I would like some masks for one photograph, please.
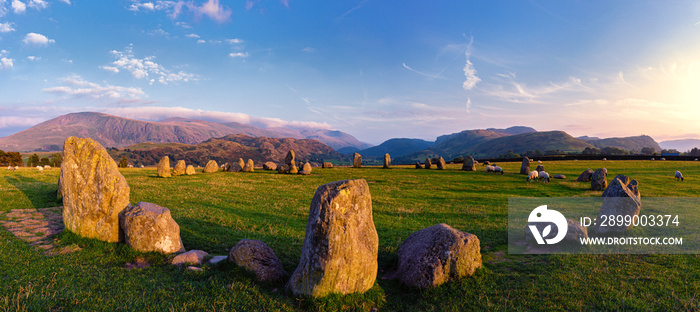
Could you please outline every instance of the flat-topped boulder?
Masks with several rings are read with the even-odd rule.
[[[311,204],[299,264],[286,285],[286,289],[296,295],[303,295],[315,297],[322,297],[332,293],[346,294],[355,293],[362,293],[368,290],[374,285],[378,267],[378,236],[373,222],[371,198],[367,182],[363,179],[332,182],[321,186],[317,189]]]
[[[323,162],[322,167],[323,168],[333,168],[333,164],[329,162]]]
[[[104,148],[97,142],[88,138],[69,137],[64,141],[63,158],[59,180],[60,192],[63,198],[63,221],[66,229],[80,236],[110,242],[119,242],[119,213],[126,208],[129,203],[130,189],[125,179],[118,169],[117,165]]]
[[[172,259],[171,262],[172,265],[188,265],[186,264],[201,265],[205,257],[209,255],[206,251],[200,250],[192,250],[187,252],[179,254]]]
[[[270,161],[263,163],[262,168],[263,166],[263,170],[270,170],[272,171],[277,170],[277,165],[273,162]]]
[[[144,202],[140,202],[135,205],[128,207],[119,214],[119,222],[124,235],[124,242],[130,247],[136,250],[144,252],[150,252],[152,251],[167,254],[186,251],[185,250],[180,237],[180,227],[172,217],[169,209],[152,203]]]

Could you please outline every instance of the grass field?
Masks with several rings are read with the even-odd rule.
[[[261,239],[273,248],[288,273],[293,272],[299,260],[310,202],[317,186],[337,180],[363,178],[368,181],[372,197],[375,224],[379,237],[379,274],[375,286],[363,295],[333,296],[320,299],[295,298],[284,295],[284,284],[262,284],[255,281],[254,276],[233,265],[206,266],[203,272],[188,271],[168,264],[164,255],[137,253],[124,246],[80,238],[66,232],[59,235],[59,245],[75,243],[83,247],[82,251],[62,256],[46,257],[4,230],[0,228],[0,311],[288,311],[305,310],[328,311],[344,310],[367,311],[375,307],[382,311],[563,310],[631,310],[694,311],[700,309],[700,255],[508,255],[507,250],[507,227],[508,197],[551,197],[600,196],[601,192],[589,191],[590,184],[573,182],[583,169],[607,167],[609,180],[619,173],[638,180],[642,197],[700,196],[700,162],[622,161],[562,161],[544,163],[548,172],[566,174],[567,180],[554,180],[549,184],[525,182],[525,176],[517,174],[521,163],[499,163],[507,173],[503,175],[487,174],[480,164],[477,172],[463,172],[460,165],[450,165],[443,171],[395,167],[389,170],[372,167],[357,169],[350,168],[314,169],[312,176],[282,175],[271,172],[201,174],[164,179],[155,177],[155,169],[121,169],[131,188],[131,202],[146,201],[168,207],[180,226],[182,239],[187,249],[201,249],[216,255],[226,255],[232,246],[242,238]],[[396,249],[413,232],[438,223],[446,223],[457,229],[477,235],[480,240],[484,265],[474,276],[428,290],[410,289],[393,280],[381,279],[385,271],[396,265]],[[55,199],[58,169],[40,173],[29,168],[16,172],[0,171],[0,210],[51,207],[61,205]],[[138,257],[145,257],[152,265],[143,269],[126,269],[125,265]],[[674,170],[682,170],[686,182],[675,182]]]

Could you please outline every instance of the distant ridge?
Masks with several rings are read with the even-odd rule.
[[[386,141],[377,146],[366,149],[358,152],[364,156],[374,156],[378,157],[383,156],[388,153],[393,157],[398,157],[407,155],[416,151],[420,151],[433,146],[434,142],[427,141],[419,139],[395,138]]]
[[[640,152],[642,148],[647,147],[653,148],[657,151],[661,151],[661,148],[655,140],[649,136],[645,135],[629,137],[618,137],[601,139],[597,138],[591,138],[585,141],[591,144],[598,148],[609,147],[614,147],[630,151]]]
[[[700,139],[680,139],[678,140],[668,140],[659,142],[660,147],[664,149],[675,149],[681,152],[685,152],[689,151],[694,147],[700,148]]]
[[[212,138],[223,137],[229,134],[244,134],[252,136],[263,136],[273,138],[315,139],[336,149],[346,147],[367,148],[368,144],[359,141],[349,134],[334,130],[316,129],[269,128],[265,129],[253,126],[236,123],[218,123],[195,119],[177,118],[170,118],[158,122],[137,120],[119,117],[101,113],[88,112],[66,114],[47,121],[28,129],[6,137],[0,138],[0,149],[7,151],[19,151],[26,152],[40,150],[57,150],[62,147],[65,139],[70,136],[87,137],[94,139],[106,147],[123,147],[143,142],[196,144]]]

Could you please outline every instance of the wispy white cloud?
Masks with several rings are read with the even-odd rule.
[[[201,44],[205,43],[208,41],[201,39],[200,39],[196,41],[198,42],[196,43]]]
[[[289,8],[289,1],[287,0],[280,0],[280,4],[281,3],[287,8]]]
[[[224,6],[220,5],[219,0],[209,0],[201,6],[196,6],[192,5],[191,8],[194,12],[197,17],[204,15],[219,23],[225,22],[229,20],[232,13],[232,11]]]
[[[27,56],[27,59],[31,61],[36,61],[41,59],[41,57],[33,56]]]
[[[18,0],[13,0],[11,4],[12,9],[15,14],[21,14],[26,12],[26,4]]]
[[[130,6],[126,8],[131,11],[138,12],[142,10],[153,11],[155,11],[155,4],[151,2],[142,2],[134,1]]]
[[[226,42],[230,44],[239,44],[245,42],[241,39],[237,38],[232,38],[234,39],[225,39]]]
[[[199,76],[194,74],[182,71],[174,72],[167,69],[155,62],[155,56],[148,56],[144,58],[136,58],[133,52],[133,46],[129,46],[123,51],[112,50],[111,54],[118,59],[110,64],[100,67],[104,69],[116,73],[123,69],[131,73],[134,78],[138,79],[142,79],[153,75],[157,81],[162,84],[166,84],[174,82],[186,82],[199,80]]]
[[[0,116],[0,128],[30,127],[42,122],[46,120],[45,118],[37,117],[13,116]]]
[[[171,35],[170,33],[164,30],[159,28],[159,29],[152,30],[148,32],[149,35],[154,36],[160,36],[165,37],[169,39]]]
[[[247,52],[233,52],[229,54],[230,57],[235,58],[247,58],[249,56]]]
[[[412,68],[404,63],[402,63],[402,66],[406,69],[410,71],[427,77],[437,79],[445,79],[444,77],[440,76],[440,73],[436,74],[431,74],[419,71]]]
[[[219,23],[229,22],[232,10],[225,6],[220,4],[220,0],[207,0],[204,4],[198,5],[193,1],[165,1],[145,2],[137,0],[132,0],[130,5],[125,8],[128,10],[138,12],[144,12],[165,11],[171,19],[176,19],[185,12],[190,12],[198,19],[205,16]],[[187,24],[179,21],[177,24],[184,28],[192,28]]]
[[[33,8],[38,10],[47,8],[50,5],[44,0],[30,0],[30,2],[28,4],[29,7]]]
[[[471,49],[473,42],[473,37],[472,37],[469,44],[465,51],[466,63],[463,70],[465,76],[465,80],[463,83],[462,88],[465,90],[472,90],[481,79],[477,76],[477,72],[475,68],[470,59],[471,53]]]
[[[55,40],[49,38],[41,34],[35,33],[28,33],[23,40],[23,41],[26,45],[37,46],[46,46],[51,43],[55,43]]]
[[[196,34],[192,33],[193,34],[187,34],[186,37],[191,38],[200,38],[200,36]]]
[[[5,33],[15,31],[14,27],[12,26],[15,25],[11,22],[6,22],[4,23],[0,23],[0,33]]]
[[[344,13],[335,19],[335,22],[338,22],[346,17],[355,11],[363,7],[368,1],[369,0],[362,0],[355,6],[348,10]]]
[[[42,92],[67,96],[71,98],[88,98],[96,100],[108,100],[112,101],[119,100],[124,100],[128,101],[139,100],[147,95],[139,88],[117,86],[108,84],[104,85],[87,81],[79,76],[71,76],[61,80],[64,85],[42,89]]]
[[[71,1],[69,0],[59,0],[59,1],[69,5],[71,5]]]
[[[306,47],[301,50],[304,52],[310,53],[315,52],[315,49],[311,47]]]
[[[9,68],[13,68],[14,64],[13,62],[14,60],[6,57],[9,52],[5,50],[0,50],[0,70],[9,69]]]

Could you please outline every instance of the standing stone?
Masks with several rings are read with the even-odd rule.
[[[467,155],[463,163],[462,170],[469,171],[476,171],[474,158],[470,155]]]
[[[195,169],[193,165],[189,165],[186,167],[185,174],[188,175],[194,175],[195,173]]]
[[[277,170],[277,165],[273,162],[268,161],[268,162],[263,163],[262,167],[263,167],[264,170],[273,170],[271,171]]]
[[[446,164],[444,159],[442,158],[444,157],[439,157],[437,164],[437,168],[438,170],[442,170],[446,169]]]
[[[159,161],[157,169],[157,173],[159,177],[171,177],[169,156],[165,156]]]
[[[544,171],[545,171],[544,166],[541,164],[539,164],[536,168],[535,170],[539,172]]]
[[[356,168],[360,168],[362,165],[362,156],[358,153],[354,153],[353,156],[353,167]]]
[[[175,176],[184,175],[186,171],[186,162],[183,160],[178,160],[173,170],[172,174]]]
[[[604,190],[607,186],[607,169],[603,168],[600,168],[593,173],[591,177],[591,190]]]
[[[423,166],[417,161],[416,160],[415,169],[423,169]]]
[[[426,158],[425,163],[425,167],[423,168],[427,169],[431,169],[432,165],[431,160],[430,158]]]
[[[367,182],[363,179],[332,182],[321,186],[317,189],[311,204],[299,265],[286,285],[286,289],[296,295],[305,295],[315,297],[322,297],[332,293],[348,294],[353,293],[362,293],[373,287],[375,281],[378,267],[378,236],[373,222],[371,198]]]
[[[204,173],[213,173],[219,171],[219,164],[216,163],[216,160],[215,160],[211,159],[213,160],[208,161],[206,165],[205,167],[204,165]]]
[[[593,173],[592,169],[588,169],[582,172],[576,180],[576,182],[586,182],[590,181]]]
[[[293,174],[297,174],[299,171],[297,166],[293,164],[289,167],[288,173]]]
[[[387,169],[390,168],[391,164],[391,159],[389,154],[387,152],[384,156],[383,168]]]
[[[254,163],[252,159],[248,159],[248,160],[242,170],[244,172],[254,172]]]
[[[521,167],[520,170],[520,174],[523,174],[528,175],[530,171],[530,162],[529,158],[525,157],[524,157],[522,161]]]
[[[413,233],[402,243],[397,252],[398,260],[398,269],[393,276],[403,283],[411,287],[426,288],[437,286],[449,281],[472,275],[483,264],[480,252],[480,242],[476,235],[457,230],[445,224],[438,224]]]
[[[311,173],[312,169],[312,168],[309,162],[307,162],[302,166],[302,170],[297,173],[303,175],[308,175]]]
[[[294,150],[290,150],[287,154],[285,158],[285,164],[291,167],[291,166],[295,164],[295,154]]]
[[[617,175],[610,184],[604,191],[602,195],[603,199],[603,203],[597,217],[597,222],[594,228],[597,234],[620,234],[633,227],[633,222],[628,225],[624,222],[618,225],[615,221],[612,226],[607,222],[609,226],[600,226],[603,220],[603,215],[608,216],[605,218],[616,218],[621,215],[624,221],[625,216],[629,216],[630,220],[636,215],[637,217],[641,210],[641,199],[637,180],[630,180],[626,175]]]
[[[63,221],[66,229],[83,237],[92,238],[109,242],[119,242],[119,229],[118,214],[129,205],[129,197],[130,189],[125,179],[118,169],[117,165],[104,148],[94,140],[87,138],[68,137],[64,143],[63,160],[61,165],[60,182],[64,205],[63,214]]]
[[[246,164],[244,160],[241,158],[240,157],[236,164],[241,168],[241,172],[244,167],[245,169]]]
[[[172,217],[169,209],[147,202],[140,202],[133,206],[128,207],[119,214],[119,223],[124,235],[124,242],[130,247],[136,250],[144,252],[149,252],[153,251],[165,254],[170,254],[176,252],[181,252],[185,250],[180,237],[180,230],[178,225]]]
[[[333,164],[329,162],[323,162],[322,167],[323,168],[333,168]]]
[[[258,281],[265,282],[273,282],[279,280],[288,274],[283,268],[282,264],[272,249],[266,244],[259,240],[242,239],[232,248],[228,256],[228,261],[233,262],[237,265],[243,267],[247,270],[253,272],[256,276]]]

